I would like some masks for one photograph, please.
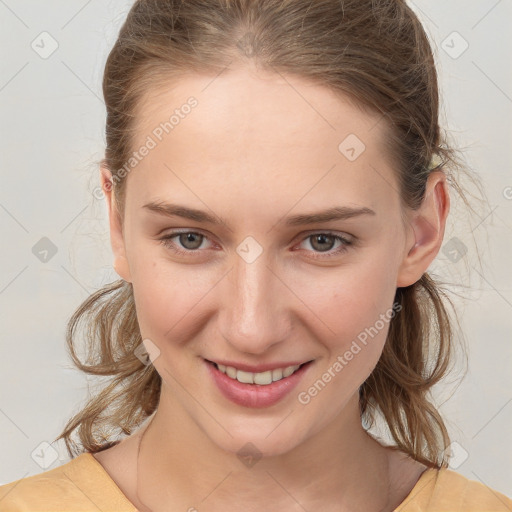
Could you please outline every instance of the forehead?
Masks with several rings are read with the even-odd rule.
[[[375,195],[385,182],[389,187],[394,178],[384,155],[385,122],[378,115],[362,111],[349,98],[303,78],[240,69],[226,71],[217,76],[190,74],[148,91],[137,110],[133,148],[140,148],[151,139],[153,148],[138,165],[130,180],[138,182],[137,191],[151,193],[151,183],[157,188],[175,179],[181,172],[196,187],[210,187],[215,182],[239,196],[253,189],[292,201],[301,190],[316,188],[324,196],[340,192],[354,203],[379,201]],[[311,191],[309,197],[315,197]]]
[[[196,128],[208,129],[210,136],[223,133],[234,134],[243,129],[245,134],[257,133],[259,137],[266,135],[273,141],[277,130],[289,142],[288,134],[293,133],[300,142],[303,133],[323,137],[328,130],[338,133],[335,137],[350,133],[358,134],[369,142],[382,135],[380,129],[372,130],[381,120],[382,115],[360,109],[351,98],[343,93],[334,91],[303,77],[254,70],[250,68],[240,68],[223,72],[216,76],[190,73],[171,79],[148,90],[139,103],[135,116],[135,129],[136,137],[150,132],[161,123],[167,121],[175,111],[179,118],[172,121],[180,123],[187,117],[192,117],[195,121]],[[197,104],[190,112],[186,105],[189,98],[194,98]],[[218,128],[211,131],[212,126]]]

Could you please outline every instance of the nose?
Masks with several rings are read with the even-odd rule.
[[[232,269],[220,288],[219,307],[220,311],[218,317],[220,332],[228,343],[232,346],[234,353],[243,353],[257,355],[267,354],[271,352],[271,347],[285,340],[289,335],[291,324],[289,305],[293,295],[286,285],[283,278],[269,264],[269,259],[264,251],[255,261],[249,263],[237,255]]]

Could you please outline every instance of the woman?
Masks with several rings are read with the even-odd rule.
[[[511,510],[512,500],[447,468],[450,441],[444,422],[427,395],[449,367],[453,338],[442,290],[426,273],[442,244],[450,204],[449,181],[464,196],[453,177],[458,158],[443,140],[438,122],[438,93],[436,71],[428,40],[417,18],[403,1],[273,0],[139,0],[134,4],[105,66],[104,93],[107,109],[107,148],[99,174],[108,209],[114,266],[121,280],[93,294],[76,312],[68,325],[68,342],[75,364],[86,373],[112,377],[112,382],[71,419],[61,436],[74,459],[62,467],[0,487],[1,510],[204,511],[262,510],[382,511]],[[383,417],[395,444],[386,445],[367,431],[377,416]],[[74,345],[80,324],[84,323],[91,353],[84,362],[78,358]],[[81,447],[70,440],[77,428]]]

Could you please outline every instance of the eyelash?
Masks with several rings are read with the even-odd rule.
[[[321,258],[323,259],[333,257],[341,254],[347,251],[350,246],[353,245],[353,241],[347,239],[337,234],[327,231],[320,231],[318,232],[312,233],[305,237],[301,242],[318,235],[326,235],[333,238],[337,241],[341,242],[342,244],[338,249],[324,252],[312,251],[319,256],[314,256],[315,259]],[[175,243],[170,240],[182,234],[192,234],[201,236],[207,239],[206,235],[199,232],[191,231],[174,231],[161,238],[159,242],[167,248],[180,255],[186,256],[203,251],[196,249],[187,250],[178,248]]]

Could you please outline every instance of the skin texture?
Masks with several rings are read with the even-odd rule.
[[[209,511],[255,510],[271,505],[282,510],[393,510],[413,487],[425,466],[377,443],[362,428],[358,410],[358,390],[377,363],[385,343],[388,322],[308,404],[299,403],[297,394],[310,388],[350,347],[352,342],[392,307],[396,288],[417,282],[440,250],[450,204],[445,175],[438,170],[430,175],[425,199],[419,211],[402,211],[397,182],[383,143],[388,127],[379,116],[366,113],[322,86],[300,79],[243,68],[227,71],[216,77],[191,75],[147,95],[138,114],[135,147],[139,148],[153,130],[192,95],[199,103],[127,176],[126,210],[122,223],[114,207],[109,171],[102,167],[100,176],[106,195],[115,270],[133,286],[142,339],[150,339],[160,352],[153,363],[163,380],[160,404],[142,443],[137,494],[136,451],[140,431],[96,456],[132,502],[142,510],[187,510],[191,507]],[[255,409],[239,406],[224,398],[210,379],[204,359],[225,359],[249,364],[315,360],[295,390],[271,407]],[[376,214],[299,226],[285,226],[284,217],[341,206],[371,208]],[[164,201],[202,210],[226,220],[226,226],[155,214],[142,206],[151,201]],[[365,150],[352,162],[337,147],[351,133],[365,144]],[[263,251],[251,264],[237,254],[237,247],[250,235]],[[174,229],[198,233],[205,238],[173,237],[174,246],[191,253],[181,256],[159,241]],[[242,464],[236,453],[250,441],[263,456],[252,468]],[[341,242],[328,238],[316,243],[313,234],[338,234],[354,242],[336,255]]]

